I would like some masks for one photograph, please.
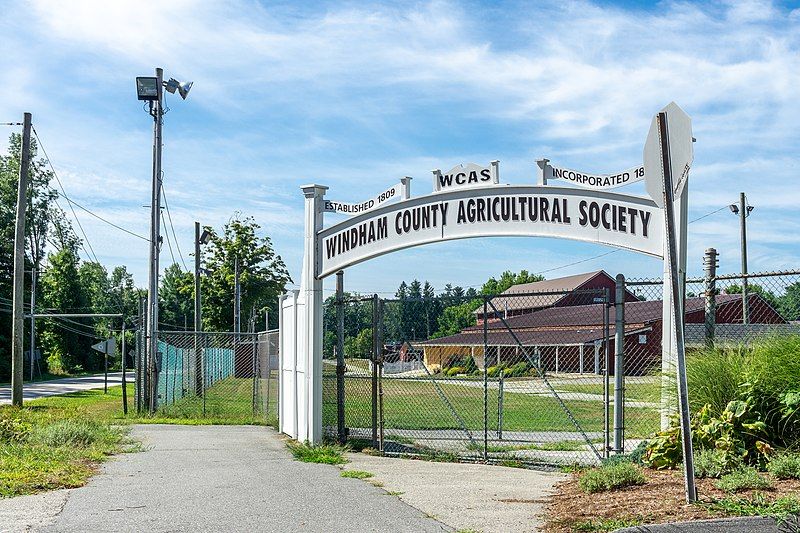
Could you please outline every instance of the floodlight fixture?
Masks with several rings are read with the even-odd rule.
[[[747,205],[747,212],[748,216],[752,210],[753,212],[754,206]]]
[[[204,229],[199,239],[199,243],[206,245],[211,241],[212,234],[211,236],[211,234],[208,230]]]
[[[154,101],[158,100],[159,91],[158,84],[158,77],[136,77],[137,96],[138,100],[149,101]]]
[[[739,214],[739,209],[738,205],[734,204],[730,204],[728,207],[733,214]]]
[[[174,78],[170,78],[164,85],[166,90],[172,94],[177,90],[181,97],[185,100],[194,82],[180,82]]]

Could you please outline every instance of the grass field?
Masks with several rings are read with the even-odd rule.
[[[660,398],[660,383],[657,377],[653,377],[652,381],[644,382],[627,382],[624,387],[625,393],[627,399],[645,402],[658,402]],[[603,383],[568,383],[564,384],[553,385],[557,390],[561,390],[573,392],[601,395],[603,394]],[[615,389],[613,375],[610,379],[610,394],[613,395]]]
[[[460,425],[450,408],[461,418],[469,430],[483,430],[484,395],[482,387],[449,383],[440,384],[441,393],[449,401],[450,407],[441,397],[432,383],[426,380],[383,379],[384,428],[389,429],[425,430],[436,429],[459,429]],[[503,430],[508,431],[562,431],[571,432],[576,430],[560,403],[553,397],[511,392],[505,392],[503,403]],[[350,427],[371,427],[371,382],[367,379],[346,379],[346,424]],[[602,431],[604,426],[602,401],[564,400],[564,404],[584,431]],[[631,437],[648,435],[659,428],[659,415],[656,409],[627,407],[626,412],[626,436]],[[496,390],[490,390],[488,396],[488,423],[490,431],[498,428],[498,399]],[[326,387],[324,395],[327,412],[324,419],[335,420],[335,387]]]

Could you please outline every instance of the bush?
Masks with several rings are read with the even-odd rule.
[[[592,493],[611,490],[628,486],[641,485],[646,483],[646,478],[639,468],[629,462],[619,462],[611,464],[603,465],[601,467],[587,471],[579,480],[579,485],[581,489],[588,493]]]
[[[101,442],[116,442],[119,438],[120,430],[114,428],[109,425],[86,419],[74,418],[76,419],[63,419],[48,425],[38,427],[33,430],[30,439],[36,442],[52,447],[79,447],[86,448]]]
[[[740,465],[737,461],[731,461],[729,455],[717,449],[701,449],[695,453],[694,464],[696,477],[701,478],[719,478],[723,475],[732,471]]]
[[[467,370],[463,367],[457,366],[455,366],[450,368],[447,372],[448,377],[449,376],[455,376],[461,374],[465,374]]]
[[[748,466],[744,466],[722,476],[715,484],[716,487],[727,492],[737,492],[742,490],[759,489],[766,489],[771,487],[771,482],[759,474],[755,468]]]
[[[513,365],[505,371],[505,377],[518,377],[523,376],[527,373],[530,368],[530,363],[524,362],[519,362]]]
[[[308,443],[289,442],[287,445],[295,459],[299,461],[311,463],[318,463],[335,465],[347,463],[347,459],[345,459],[344,454],[348,449],[342,446],[326,444],[316,445],[312,445]]]
[[[4,409],[0,411],[0,443],[17,443],[25,441],[28,437],[33,427],[31,423],[23,419],[12,409]]]
[[[500,376],[501,372],[508,367],[502,363],[498,365],[487,367],[487,376],[492,378]]]
[[[767,465],[768,472],[778,479],[800,479],[800,454],[796,453],[781,453],[773,456],[769,461]]]

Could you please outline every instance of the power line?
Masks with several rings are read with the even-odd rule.
[[[165,235],[166,239],[171,258],[172,258],[172,263],[176,265],[177,262],[174,255],[168,230],[167,232],[166,230]],[[162,224],[166,225],[165,223],[163,214],[161,215],[162,223]]]
[[[162,180],[162,185],[161,189],[164,200],[170,227],[171,227],[174,241],[180,258],[185,270],[189,271],[181,250],[175,230],[171,217],[171,214],[166,196],[165,190]]]
[[[75,213],[73,206],[77,207],[92,216],[113,227],[130,235],[149,242],[148,238],[125,228],[95,213],[67,196],[62,183],[51,161],[34,126],[33,128],[34,134],[45,157],[58,183],[62,193],[62,196],[67,200],[79,226],[81,226]],[[81,232],[86,236],[81,227]]]

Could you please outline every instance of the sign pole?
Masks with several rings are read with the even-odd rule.
[[[687,503],[694,503],[697,498],[694,474],[693,453],[687,388],[684,335],[684,317],[680,290],[681,286],[678,269],[678,261],[674,207],[673,171],[671,163],[667,113],[662,111],[657,115],[661,148],[661,155],[663,174],[663,193],[667,250],[669,261],[673,324],[676,340],[676,354],[679,403],[686,497]]]

